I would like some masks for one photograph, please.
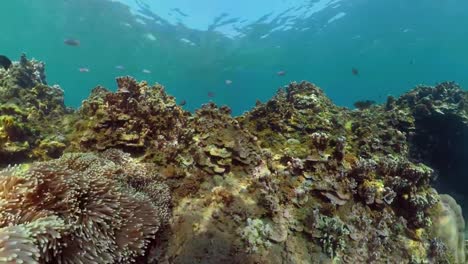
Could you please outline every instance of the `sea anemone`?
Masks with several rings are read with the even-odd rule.
[[[122,171],[112,167],[113,162],[99,157],[93,154],[71,154],[54,161],[33,164],[27,167],[15,167],[6,169],[0,172],[0,262],[18,261],[16,263],[39,263],[53,261],[59,263],[128,263],[145,253],[146,248],[160,228],[161,222],[159,210],[145,194],[137,192],[118,181],[116,175]]]

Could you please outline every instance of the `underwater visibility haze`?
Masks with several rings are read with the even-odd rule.
[[[468,1],[456,0],[235,0],[16,0],[1,2],[0,53],[0,263],[436,263],[466,263],[465,220],[468,216],[468,91]]]
[[[351,106],[354,101],[367,99],[383,102],[387,95],[398,95],[420,83],[432,84],[450,79],[466,87],[467,54],[464,47],[467,40],[468,4],[463,1],[407,1],[331,0],[309,1],[300,0],[246,1],[201,1],[195,4],[188,1],[135,1],[131,0],[109,1],[85,0],[79,1],[52,0],[47,2],[20,0],[2,3],[2,53],[16,59],[22,52],[47,63],[48,82],[60,84],[65,91],[67,105],[77,107],[97,83],[113,89],[115,76],[128,75],[165,85],[168,91],[180,100],[187,100],[186,108],[192,110],[209,100],[229,105],[236,115],[250,109],[257,99],[265,101],[280,87],[291,81],[310,80],[324,89],[337,105]],[[77,39],[80,45],[63,45],[66,39]],[[359,75],[352,75],[352,68],[359,69]],[[213,99],[206,95],[211,91],[216,95]],[[84,75],[80,68],[90,69]],[[226,86],[225,80],[231,80],[232,84]],[[285,72],[284,77],[277,72]]]

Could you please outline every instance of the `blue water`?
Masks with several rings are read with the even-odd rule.
[[[1,2],[0,53],[17,60],[22,52],[46,63],[49,84],[58,84],[65,90],[66,104],[77,108],[96,84],[115,89],[115,76],[127,75],[165,85],[169,93],[177,97],[178,101],[186,100],[188,110],[194,110],[210,100],[231,106],[235,115],[252,108],[257,99],[264,101],[271,97],[277,89],[291,81],[308,80],[322,87],[336,104],[350,107],[355,100],[368,99],[383,102],[388,94],[398,95],[421,83],[430,84],[446,80],[453,80],[468,88],[468,1],[456,0],[322,0],[318,1],[284,0],[223,0],[166,0],[162,1],[150,0],[17,0]],[[77,47],[65,45],[63,41],[68,38],[78,39],[81,44]],[[352,68],[359,69],[359,75],[352,75]],[[78,68],[88,68],[90,72],[80,72]],[[277,71],[286,71],[285,76],[278,76]],[[233,84],[227,85],[225,80],[231,80]],[[116,69],[119,64],[126,69]],[[208,92],[214,93],[214,97],[209,97]],[[143,73],[144,68],[152,73]]]

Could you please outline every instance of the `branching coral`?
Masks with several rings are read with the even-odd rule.
[[[247,221],[247,226],[240,232],[242,237],[247,243],[247,248],[249,252],[256,252],[260,249],[269,247],[271,244],[268,239],[268,237],[272,231],[270,225],[265,223],[260,219],[252,219],[248,218]]]
[[[349,229],[346,226],[339,218],[326,216],[317,214],[316,217],[315,227],[318,231],[318,237],[322,246],[322,248],[332,259],[338,255],[341,251],[345,249],[346,245],[346,238],[350,233]]]
[[[161,225],[161,215],[158,211],[167,209],[155,207],[150,198],[142,193],[138,193],[118,182],[119,168],[110,161],[91,154],[72,154],[50,162],[36,163],[27,168],[17,167],[0,172],[0,244],[4,245],[0,250],[0,259],[6,261],[14,260],[26,263],[35,263],[53,261],[60,263],[126,263],[143,254],[148,244],[155,236]]]

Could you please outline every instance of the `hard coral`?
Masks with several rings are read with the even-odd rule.
[[[241,232],[241,237],[245,240],[247,244],[247,248],[249,252],[256,252],[261,249],[269,247],[271,244],[268,239],[268,237],[272,231],[270,225],[265,223],[260,219],[252,219],[248,218],[247,221],[247,225]]]
[[[118,89],[115,94],[101,87],[95,88],[89,98],[83,102],[82,106],[78,113],[82,120],[78,122],[75,127],[76,131],[72,136],[73,141],[71,150],[103,150],[111,148],[118,148],[134,154],[145,155],[145,159],[163,164],[174,159],[179,151],[184,148],[189,137],[186,128],[188,113],[182,110],[176,103],[174,98],[166,94],[163,87],[159,85],[150,86],[145,82],[138,83],[130,77],[121,77],[117,79]]]
[[[68,132],[65,125],[72,111],[64,106],[63,91],[57,86],[46,86],[43,63],[28,59],[23,55],[20,62],[16,62],[6,71],[0,71],[0,166],[4,166],[9,163],[31,160],[45,160],[59,157],[67,144],[66,136],[56,133],[59,131]]]
[[[192,154],[198,166],[202,167],[206,171],[213,174],[221,174],[231,171],[233,167],[239,166],[247,169],[252,168],[258,164],[260,160],[260,149],[257,144],[255,136],[241,126],[239,122],[230,116],[230,109],[226,107],[218,107],[213,104],[206,104],[199,109],[191,120],[189,126],[192,130],[193,135],[192,139],[194,144],[189,148],[188,152]]]
[[[4,71],[0,72],[0,86],[7,87],[12,87],[31,88],[37,85],[43,84],[46,85],[45,68],[44,63],[34,60],[28,60],[25,54],[22,54],[20,58],[19,62],[14,62],[11,67]]]
[[[336,257],[341,251],[345,249],[346,245],[346,241],[345,237],[350,234],[349,230],[343,222],[338,218],[325,216],[323,215],[317,214],[315,220],[316,221],[314,225],[318,232],[316,235],[320,241],[323,249],[332,259]]]

